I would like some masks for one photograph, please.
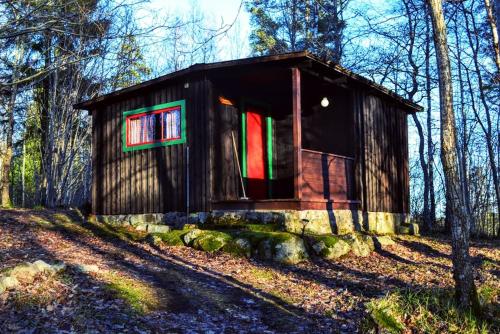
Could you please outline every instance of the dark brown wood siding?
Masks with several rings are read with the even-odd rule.
[[[209,174],[211,167],[211,141],[209,136],[213,122],[210,117],[211,109],[210,82],[202,75],[164,85],[115,100],[92,111],[93,123],[93,212],[97,214],[113,214],[156,213],[186,210],[186,146],[190,147],[190,211],[210,211],[212,179]],[[129,152],[122,152],[122,130],[123,112],[135,109],[185,99],[186,102],[187,143]]]
[[[237,148],[241,136],[239,130],[240,114],[239,110],[235,106],[218,103],[214,115],[214,145],[214,200],[232,200],[240,198],[240,184],[239,173],[237,165],[232,136],[234,136],[234,142]]]
[[[382,212],[407,213],[409,209],[408,205],[409,201],[408,142],[407,125],[407,114],[401,109],[377,95],[370,94],[360,90],[354,90],[353,95],[355,119],[356,157],[355,163],[356,189],[357,195],[362,202],[363,211]]]

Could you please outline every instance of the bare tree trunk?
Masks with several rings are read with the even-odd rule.
[[[415,61],[414,56],[414,50],[416,34],[415,30],[416,28],[417,22],[410,6],[414,6],[413,2],[406,0],[403,3],[406,13],[408,32],[408,52],[407,56],[411,69],[411,84],[410,89],[407,93],[408,99],[412,100],[419,90],[419,86],[418,77],[420,68]],[[424,230],[428,232],[431,230],[431,224],[429,202],[429,178],[427,166],[425,159],[425,138],[422,125],[417,115],[413,112],[412,119],[414,120],[419,138],[419,160],[423,175],[424,181],[424,197],[423,210]]]
[[[455,35],[456,52],[458,67],[458,79],[460,90],[460,109],[461,140],[457,143],[458,147],[457,152],[459,161],[459,172],[462,185],[462,190],[464,195],[464,199],[468,217],[470,217],[470,225],[471,234],[475,235],[475,221],[471,207],[469,178],[469,168],[468,164],[469,158],[469,147],[468,118],[466,113],[464,92],[465,88],[463,79],[462,68],[462,53],[458,31],[457,18],[455,14],[454,37]]]
[[[436,220],[436,203],[435,198],[434,175],[434,146],[432,138],[432,102],[431,89],[430,58],[431,57],[430,53],[431,35],[430,23],[427,14],[426,16],[426,26],[425,65],[426,87],[427,117],[426,121],[427,135],[427,160],[428,180],[429,202],[429,218],[432,224],[434,224]],[[428,13],[429,9],[429,5],[426,5],[426,12]]]
[[[438,64],[440,99],[441,129],[441,159],[445,178],[446,200],[449,205],[449,210],[452,234],[452,257],[456,296],[459,307],[465,310],[472,308],[475,312],[479,312],[479,303],[473,277],[473,270],[469,253],[470,222],[465,205],[458,172],[455,117],[453,107],[453,97],[451,71],[448,51],[447,34],[441,0],[428,0],[432,22],[437,64]]]
[[[9,100],[6,109],[7,122],[5,146],[5,151],[2,158],[1,199],[1,207],[9,207],[12,205],[10,195],[10,171],[13,152],[14,117],[14,112],[18,89],[17,81],[19,68],[20,63],[23,57],[23,47],[19,37],[16,40],[14,61],[12,65],[12,72],[11,76],[12,84],[9,91]]]
[[[492,46],[494,53],[495,57],[495,61],[497,68],[497,80],[500,80],[500,54],[499,37],[498,32],[497,21],[494,15],[493,7],[490,0],[484,0],[485,7],[492,35]],[[495,7],[499,7],[500,4],[497,2]],[[498,13],[499,8],[496,8]]]
[[[484,91],[485,91],[480,65],[479,66],[478,53],[480,49],[478,35],[478,30],[476,26],[474,15],[470,15],[472,27],[470,26],[467,12],[463,3],[461,5],[466,25],[467,35],[470,47],[472,51],[472,57],[478,81],[480,102],[481,100],[484,110],[484,114],[486,119],[484,123],[476,109],[474,111],[475,116],[479,124],[485,135],[486,145],[488,156],[496,198],[497,212],[500,212],[500,182],[498,174],[498,169],[495,158],[493,139],[493,129],[491,113]]]
[[[423,214],[424,229],[426,232],[430,232],[432,228],[432,223],[430,218],[429,197],[430,190],[429,187],[429,176],[427,166],[425,159],[425,154],[424,150],[425,146],[425,139],[422,126],[418,117],[414,112],[412,118],[416,126],[419,139],[419,162],[423,173],[424,183],[424,191]]]
[[[11,207],[10,190],[10,170],[13,152],[12,144],[13,142],[13,138],[14,116],[13,117],[14,110],[14,106],[16,97],[15,87],[12,87],[10,94],[11,94],[7,108],[6,112],[8,120],[7,119],[6,140],[5,151],[2,160],[2,177],[1,181],[2,185],[1,198],[1,207]]]

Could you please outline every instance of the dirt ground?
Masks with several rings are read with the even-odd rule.
[[[53,277],[40,276],[34,282],[0,295],[0,333],[286,333],[353,333],[359,331],[360,323],[366,316],[365,303],[392,290],[407,287],[414,288],[451,287],[452,281],[449,241],[445,238],[411,237],[396,237],[397,244],[363,259],[351,256],[335,261],[315,259],[293,266],[287,266],[231,256],[223,253],[210,254],[185,247],[153,247],[148,244],[101,233],[73,212],[38,210],[1,210],[0,215],[0,270],[27,261],[31,262],[41,259],[50,264],[63,262],[68,266],[65,271]],[[477,284],[487,283],[500,288],[500,247],[493,241],[472,242],[472,252]],[[77,269],[82,265],[95,265],[93,271]]]

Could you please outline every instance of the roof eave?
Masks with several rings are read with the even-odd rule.
[[[76,109],[91,110],[94,105],[102,103],[107,100],[149,87],[159,84],[164,81],[187,75],[192,73],[221,68],[270,62],[284,60],[291,60],[303,58],[312,60],[349,78],[357,82],[364,84],[381,93],[390,97],[406,107],[406,112],[410,113],[423,111],[422,107],[415,103],[398,95],[385,87],[351,71],[337,64],[325,62],[306,51],[282,54],[225,61],[209,64],[195,64],[185,69],[181,70],[144,82],[116,91],[85,101],[77,103],[72,106]]]
[[[116,91],[85,101],[80,102],[73,105],[74,109],[90,110],[93,105],[101,103],[106,100],[130,93],[137,90],[146,88],[160,83],[166,80],[175,78],[192,73],[207,70],[252,64],[255,63],[263,63],[277,61],[285,59],[292,59],[305,58],[309,53],[305,51],[294,52],[283,54],[265,56],[233,60],[226,61],[208,64],[203,63],[199,64],[194,64],[185,69],[170,73],[123,89]]]

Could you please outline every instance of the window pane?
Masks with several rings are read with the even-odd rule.
[[[181,110],[177,109],[171,112],[172,118],[172,137],[170,138],[179,138],[180,136],[180,111]]]
[[[130,127],[129,132],[129,141],[132,145],[140,143],[140,125],[141,121],[140,117],[135,119],[130,119],[129,123]]]
[[[166,140],[180,138],[180,109],[176,109],[163,113],[163,140]]]

